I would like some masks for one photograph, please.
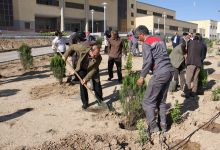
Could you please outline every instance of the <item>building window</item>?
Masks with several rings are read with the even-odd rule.
[[[185,32],[189,32],[190,29],[188,28],[183,28],[183,30],[181,31]]]
[[[131,8],[134,8],[134,4],[131,4]]]
[[[196,29],[193,29],[193,33],[196,33]]]
[[[49,5],[55,6],[59,6],[59,0],[36,0],[37,5],[38,4]]]
[[[164,25],[163,24],[159,24],[159,29],[164,29]],[[154,23],[154,28],[157,29],[158,29],[158,23]]]
[[[65,4],[67,8],[71,8],[80,9],[84,9],[84,4],[74,3],[70,2],[66,2]]]
[[[30,22],[25,22],[25,29],[30,29]]]
[[[131,17],[134,17],[134,13],[132,11],[131,13]]]
[[[12,7],[13,5],[12,0],[1,0],[0,3],[0,26],[4,27],[13,26],[13,7]]]
[[[167,18],[171,19],[175,18],[173,16],[169,15],[167,15]]]
[[[171,30],[178,31],[178,27],[176,26],[170,26],[169,29]]]
[[[139,9],[137,9],[137,13],[142,14],[147,14],[147,10]]]
[[[102,7],[101,7],[90,5],[89,8],[89,10],[93,10],[92,9],[95,11],[100,12],[104,12],[104,8]]]
[[[162,14],[161,13],[153,12],[153,15],[156,16],[162,17]]]
[[[131,21],[131,25],[134,25],[134,21]]]

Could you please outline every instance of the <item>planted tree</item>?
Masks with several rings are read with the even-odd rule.
[[[138,141],[137,142],[143,146],[144,145],[148,142],[148,138],[145,131],[145,124],[144,119],[139,119],[141,120],[138,120],[136,127],[138,130]]]
[[[53,73],[54,76],[57,80],[58,78],[59,83],[61,84],[65,75],[65,69],[66,71],[65,66],[65,62],[60,55],[56,54],[55,54],[51,60],[50,64],[50,68]]]
[[[181,119],[181,115],[180,106],[178,100],[176,100],[175,103],[174,108],[171,109],[171,117],[173,122],[175,123],[179,123],[179,122]]]
[[[126,57],[127,55],[127,54],[129,51],[129,44],[128,39],[124,39],[126,38],[122,39],[123,43],[123,48],[124,46],[123,53]]]
[[[200,88],[205,87],[206,87],[208,83],[208,73],[204,68],[202,65],[200,72],[199,71],[198,83],[198,87],[202,87]]]
[[[124,77],[120,92],[119,91],[120,97],[120,102],[122,106],[123,112],[123,113],[125,116],[125,127],[130,128],[135,127],[137,120],[141,119],[144,115],[144,112],[142,107],[141,104],[143,100],[144,94],[147,86],[145,81],[144,86],[138,86],[136,83],[140,76],[138,72],[133,72],[132,69],[132,57],[130,53],[129,55],[125,67],[127,71],[126,76]]]
[[[18,51],[21,63],[24,69],[26,70],[30,69],[33,65],[33,56],[31,54],[31,49],[28,45],[24,44],[23,44],[19,47]]]
[[[207,38],[204,38],[204,42],[205,42],[208,48],[212,48],[213,46],[213,41]]]
[[[212,99],[211,97],[212,101],[219,101],[220,99],[220,87],[217,88],[212,91]]]
[[[96,40],[96,44],[100,46],[101,48],[102,44],[103,39],[101,38],[97,38]]]

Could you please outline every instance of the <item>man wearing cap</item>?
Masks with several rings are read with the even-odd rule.
[[[150,36],[148,28],[145,26],[141,25],[136,28],[135,33],[137,37],[138,35],[138,40],[142,42],[142,48],[143,62],[142,69],[140,74],[140,78],[137,80],[137,84],[140,86],[144,84],[144,79],[151,69],[153,73],[153,75],[149,81],[142,105],[145,112],[148,125],[148,133],[152,133],[160,131],[159,130],[158,124],[155,115],[155,110],[157,109],[159,110],[160,122],[160,126],[162,130],[162,132],[166,132],[167,130],[166,117],[166,101],[169,84],[173,76],[174,69],[173,68],[166,50],[165,45],[160,39],[154,36]]]
[[[64,55],[64,59],[66,60],[68,56],[72,54],[77,52],[79,54],[79,58],[78,58],[75,70],[75,72],[77,72],[82,79],[82,81],[80,84],[80,94],[83,105],[82,106],[83,109],[87,109],[89,105],[88,104],[88,94],[87,90],[84,85],[85,84],[91,79],[92,79],[94,92],[95,92],[96,97],[101,101],[103,100],[102,87],[101,87],[99,71],[99,66],[102,60],[102,58],[100,54],[100,47],[94,43],[92,44],[88,44],[90,43],[83,42],[83,43],[71,45]]]

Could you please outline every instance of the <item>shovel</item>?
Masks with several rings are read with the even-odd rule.
[[[90,88],[85,84],[83,84],[87,90],[91,94],[96,98],[96,102],[97,102],[99,106],[103,107],[103,109],[106,109],[111,110],[110,106],[108,104],[97,98]],[[77,76],[81,83],[82,83],[82,79],[76,71],[72,68],[71,64],[67,61],[66,62],[67,67],[72,75],[75,74]],[[62,57],[64,60],[64,57],[60,51],[58,50],[59,53]]]

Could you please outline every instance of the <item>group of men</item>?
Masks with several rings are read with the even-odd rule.
[[[176,89],[179,89],[178,88],[184,92],[182,96],[187,98],[191,97],[195,97],[197,95],[198,87],[198,77],[200,70],[203,66],[203,62],[206,57],[207,49],[207,47],[200,34],[198,32],[194,37],[192,33],[183,33],[182,37],[178,36],[176,32],[175,35],[171,38],[173,45],[173,50],[170,55],[171,62],[175,70],[174,76],[174,80],[176,84]],[[179,84],[179,76],[180,78],[180,87]]]
[[[158,37],[150,35],[148,28],[140,24],[132,33],[142,45],[142,50],[143,64],[141,70],[140,77],[137,81],[137,85],[142,86],[145,78],[150,71],[154,73],[148,83],[148,87],[145,94],[142,105],[146,115],[149,133],[153,133],[161,130],[165,133],[167,131],[166,114],[167,111],[166,106],[166,101],[169,85],[174,76],[175,80],[178,81],[178,75],[184,76],[182,73],[185,67],[185,63],[187,65],[186,74],[186,82],[181,80],[181,89],[185,84],[186,98],[191,92],[191,88],[194,93],[197,85],[191,86],[191,81],[199,72],[202,62],[200,58],[196,58],[201,52],[204,45],[201,44],[200,37],[196,35],[191,42],[186,36],[179,40],[183,40],[181,44],[177,44],[172,53],[170,58],[167,52],[166,43]],[[64,60],[66,61],[68,56],[71,56],[77,53],[76,65],[75,70],[80,76],[82,80],[80,84],[80,92],[82,103],[83,103],[82,108],[86,110],[89,106],[87,89],[83,86],[90,80],[92,80],[94,91],[97,98],[103,100],[102,88],[101,85],[99,71],[99,66],[102,60],[100,53],[100,47],[95,42],[84,41],[84,42],[72,44],[64,54]],[[108,45],[108,70],[109,76],[108,80],[111,81],[113,77],[113,65],[116,64],[118,77],[118,82],[122,84],[122,72],[121,74],[122,59],[123,43],[117,31],[112,31],[111,36],[106,38]],[[159,110],[160,122],[156,121],[155,109]],[[174,42],[178,42],[177,38],[173,38]],[[178,57],[178,60],[175,60],[171,57]],[[188,57],[184,57],[186,53]],[[195,80],[195,84],[197,79],[193,79]],[[182,56],[175,56],[180,55]]]

